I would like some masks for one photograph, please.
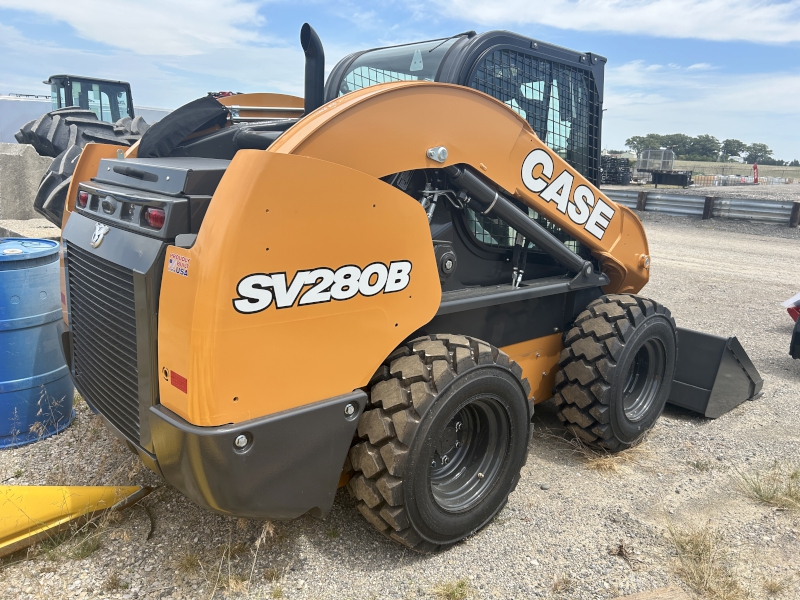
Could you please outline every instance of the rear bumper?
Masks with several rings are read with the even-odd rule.
[[[292,519],[308,513],[318,517],[325,516],[332,506],[348,451],[367,400],[366,394],[361,390],[295,409],[244,422],[215,427],[200,427],[191,424],[161,405],[151,406],[148,419],[155,455],[149,452],[128,438],[92,404],[90,397],[84,397],[90,407],[119,438],[130,443],[147,466],[199,506],[223,514],[254,519]],[[245,435],[249,442],[244,449],[237,448],[234,441],[241,435]],[[344,408],[353,403],[355,409],[352,415],[347,415]]]
[[[220,513],[255,519],[292,519],[308,512],[315,516],[322,516],[330,511],[346,457],[359,419],[368,399],[364,391],[355,392],[250,421],[216,427],[196,427],[160,405],[150,408],[150,426],[157,464],[165,480],[199,505]],[[244,449],[237,448],[234,441],[243,434],[248,441]],[[352,403],[355,409],[351,415],[346,415],[345,408]]]

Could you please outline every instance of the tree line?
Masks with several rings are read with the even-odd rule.
[[[664,148],[673,150],[676,159],[698,161],[726,162],[732,157],[740,157],[750,164],[757,162],[764,165],[793,166],[800,166],[800,162],[796,159],[789,162],[773,158],[773,152],[766,144],[760,143],[747,144],[737,139],[726,139],[721,142],[714,136],[705,134],[694,137],[684,134],[671,134],[663,135],[651,133],[644,136],[632,136],[626,140],[625,145],[638,154],[643,150]]]

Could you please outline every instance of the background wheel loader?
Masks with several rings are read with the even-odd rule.
[[[198,99],[152,126],[133,148],[87,144],[75,169],[63,218],[64,349],[78,391],[116,434],[128,441],[147,465],[195,502],[217,512],[251,518],[290,518],[329,511],[338,485],[349,485],[363,515],[381,532],[418,551],[432,551],[457,542],[485,525],[503,507],[526,459],[534,405],[553,396],[561,420],[581,439],[613,451],[633,446],[652,427],[668,400],[713,417],[758,393],[762,381],[735,338],[725,339],[677,328],[667,308],[637,294],[648,280],[651,260],[643,227],[634,213],[597,190],[604,58],[546,45],[509,32],[465,33],[445,39],[357,53],[339,61],[323,86],[324,53],[315,32],[306,24],[300,35],[307,59],[305,99],[268,94]]]

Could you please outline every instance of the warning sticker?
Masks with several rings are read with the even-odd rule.
[[[190,260],[189,258],[175,253],[170,253],[168,260],[168,271],[184,276],[188,276]]]

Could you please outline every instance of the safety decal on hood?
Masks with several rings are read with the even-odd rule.
[[[353,265],[346,265],[334,270],[326,267],[297,271],[290,283],[285,272],[267,274],[259,273],[249,275],[241,279],[236,287],[237,298],[233,298],[233,307],[238,313],[249,314],[261,312],[274,304],[276,309],[282,309],[328,302],[349,300],[359,294],[368,297],[401,291],[409,285],[412,266],[411,261],[394,261],[387,265],[380,262],[374,262],[363,268]]]
[[[552,158],[545,150],[537,149],[530,152],[523,162],[521,175],[523,183],[527,189],[537,194],[543,201],[555,203],[558,210],[577,225],[581,227],[601,241],[616,211],[601,199],[596,197],[588,186],[581,184],[572,190],[574,176],[565,169],[554,178],[554,163]],[[540,176],[534,176],[534,168],[541,166],[541,174],[549,179],[549,183]]]

